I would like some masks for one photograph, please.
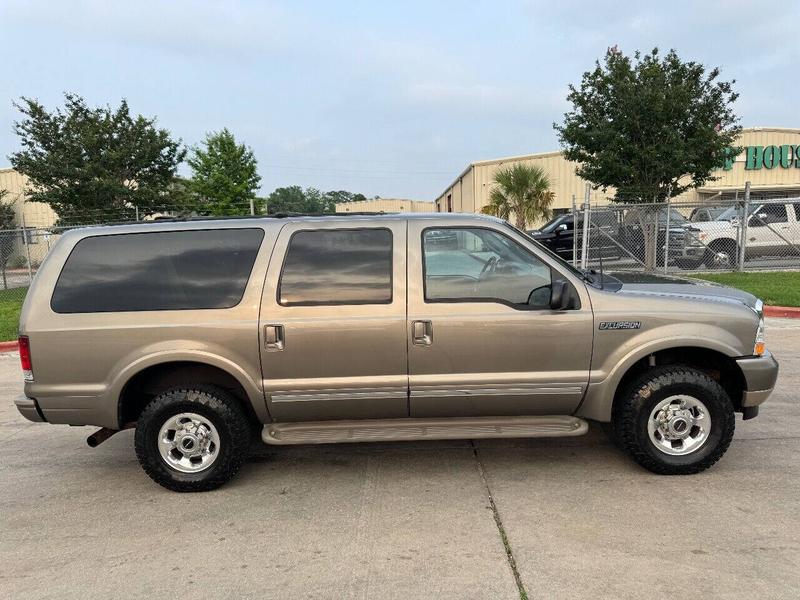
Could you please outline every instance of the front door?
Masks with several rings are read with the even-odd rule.
[[[281,230],[269,264],[262,302],[259,328],[264,389],[271,416],[279,421],[408,417],[408,391],[406,341],[406,221],[394,217],[344,221],[331,218],[289,222]]]
[[[769,203],[763,205],[754,211],[748,223],[748,229],[747,233],[748,241],[746,247],[751,255],[764,255],[788,253],[791,247],[788,241],[791,236],[789,219],[786,205],[782,203]]]
[[[412,417],[553,414],[570,414],[577,408],[588,383],[593,333],[593,316],[583,284],[577,281],[582,307],[572,310],[554,311],[549,308],[550,284],[563,276],[556,262],[538,255],[536,247],[513,229],[498,225],[476,228],[474,220],[453,221],[454,225],[444,227],[422,221],[409,221],[408,241],[409,289],[409,358],[410,412]]]

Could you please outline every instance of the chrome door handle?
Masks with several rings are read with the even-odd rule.
[[[433,334],[432,331],[432,322],[428,320],[417,320],[412,322],[412,342],[414,345],[431,346]]]
[[[264,326],[264,346],[267,352],[272,352],[281,351],[285,348],[284,337],[284,326],[279,324],[270,324]]]

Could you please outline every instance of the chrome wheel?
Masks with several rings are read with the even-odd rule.
[[[193,413],[180,413],[169,418],[161,427],[158,438],[158,448],[161,456],[168,466],[183,473],[196,473],[204,470],[211,466],[219,455],[220,445],[219,435],[215,427],[206,417]]]
[[[699,449],[707,441],[711,426],[711,418],[708,410],[704,404],[696,398],[686,395],[675,395],[667,398],[658,403],[651,412],[647,427],[650,439],[657,449],[669,455],[681,456],[689,454]]]

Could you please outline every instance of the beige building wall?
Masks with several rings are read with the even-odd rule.
[[[393,213],[424,212],[433,212],[435,208],[434,202],[405,199],[386,199],[380,198],[371,200],[342,203],[336,203],[336,213],[378,212]]]
[[[691,190],[679,196],[676,200],[691,201],[710,201],[721,196],[728,197],[738,191],[743,192],[746,181],[750,181],[753,192],[777,192],[800,195],[800,129],[755,127],[743,130],[738,144],[745,147],[749,146],[764,149],[774,146],[776,150],[767,151],[784,157],[783,165],[787,164],[789,152],[794,152],[790,167],[783,167],[778,158],[778,165],[767,169],[762,165],[761,169],[747,168],[747,151],[742,152],[733,162],[730,169],[721,169],[714,174],[718,179],[697,190]],[[478,212],[487,205],[494,175],[498,169],[520,163],[540,166],[549,174],[555,198],[553,209],[571,208],[574,196],[578,205],[583,202],[586,182],[575,174],[576,164],[566,160],[560,151],[473,162],[435,200],[436,210],[442,212]],[[614,189],[591,191],[592,203],[607,203],[614,198]]]
[[[0,189],[8,192],[3,199],[3,203],[13,203],[16,213],[16,226],[20,229],[24,225],[29,228],[48,228],[53,227],[57,220],[57,215],[48,205],[37,202],[28,202],[26,198],[27,178],[14,170],[7,167],[7,169],[0,169]]]

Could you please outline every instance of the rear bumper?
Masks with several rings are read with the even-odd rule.
[[[742,400],[743,408],[758,406],[766,400],[774,389],[778,374],[779,366],[775,357],[768,352],[762,356],[741,358],[736,361],[740,368],[745,379],[745,389]]]
[[[20,414],[28,420],[34,422],[45,422],[46,420],[35,399],[29,398],[23,395],[16,397],[14,403]]]

